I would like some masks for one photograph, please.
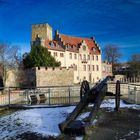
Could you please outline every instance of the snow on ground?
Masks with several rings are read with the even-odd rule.
[[[109,108],[111,110],[115,108],[115,99],[106,99],[105,101],[104,99],[100,107],[101,108]],[[127,104],[122,100],[120,100],[120,108],[130,108],[140,110],[140,105],[134,104]]]
[[[81,136],[77,137],[76,136],[76,140],[83,140],[83,137],[79,137]]]
[[[84,112],[86,113],[82,113],[75,119],[77,120],[81,120],[89,116],[90,112]]]
[[[17,111],[9,115],[2,117],[0,117],[0,139],[5,140],[15,137],[20,134],[27,132],[27,131],[40,133],[40,134],[48,136],[48,135],[52,135],[56,136],[60,134],[60,131],[58,127],[58,124],[65,120],[68,114],[72,112],[75,107],[76,106],[71,106],[69,107],[48,108],[40,108],[23,110]],[[110,108],[110,110],[114,110],[115,104],[115,100],[113,99],[107,99],[109,100],[104,100],[102,104],[101,103],[101,108]],[[123,108],[127,107],[128,108],[140,109],[140,105],[132,104],[125,104],[122,99],[120,102],[120,107]],[[89,112],[85,112],[87,113],[83,113],[76,119],[80,120],[88,116],[89,114]],[[96,123],[97,120],[94,121],[93,124]],[[76,139],[82,139],[80,138],[82,137],[78,138]]]
[[[28,131],[40,133],[44,135],[52,135],[56,136],[60,134],[59,127],[58,129],[58,124],[65,120],[66,116],[76,107],[74,106],[70,106],[72,107],[51,108],[32,109],[18,111],[10,115],[0,118],[0,139],[6,140],[10,137],[15,137],[15,136]]]

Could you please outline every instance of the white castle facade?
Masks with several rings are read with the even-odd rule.
[[[73,83],[79,83],[83,81],[83,80],[87,80],[92,83],[94,83],[98,81],[100,79],[102,79],[102,67],[101,52],[100,48],[97,44],[94,38],[85,38],[70,36],[62,34],[61,34],[57,31],[55,31],[54,39],[53,40],[52,33],[52,28],[47,24],[34,24],[36,25],[32,25],[32,43],[35,45],[41,45],[44,47],[48,48],[48,50],[51,54],[56,60],[61,62],[61,67],[65,67],[67,68],[71,67],[74,69],[73,73],[74,71]]]

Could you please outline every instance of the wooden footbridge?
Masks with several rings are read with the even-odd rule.
[[[69,115],[66,119],[66,120],[59,124],[59,129],[64,133],[81,134],[85,134],[89,128],[92,124],[92,123],[96,116],[102,102],[105,96],[115,96],[116,102],[115,110],[118,111],[118,110],[120,103],[120,83],[118,80],[116,83],[116,94],[110,93],[112,92],[107,92],[107,81],[112,77],[106,77],[106,78],[98,83],[93,87],[90,89],[87,81],[83,81],[81,86],[80,95],[81,99],[80,101],[75,108]],[[92,110],[90,111],[89,115],[86,119],[85,121],[77,120],[76,119],[81,113],[89,104],[93,104]]]

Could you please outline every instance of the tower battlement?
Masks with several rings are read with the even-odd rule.
[[[32,27],[32,41],[35,41],[37,36],[41,38],[42,39],[47,39],[52,40],[52,28],[49,24],[45,23],[47,24],[33,24]]]

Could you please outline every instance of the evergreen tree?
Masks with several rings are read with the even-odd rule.
[[[38,67],[56,67],[60,66],[61,63],[56,61],[54,57],[52,56],[51,55],[47,48],[45,48],[41,46],[32,46],[30,53],[25,53],[23,56],[23,63],[25,68]]]

